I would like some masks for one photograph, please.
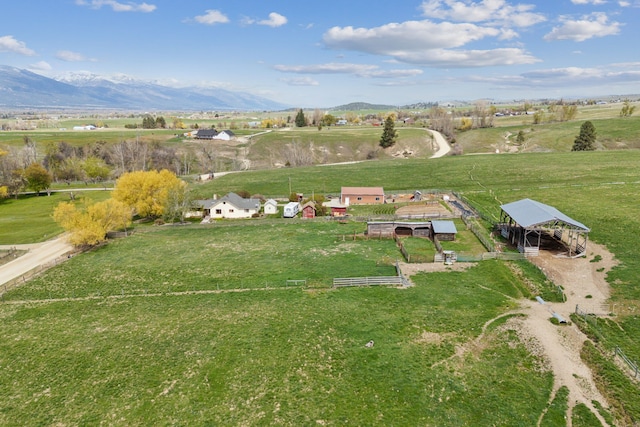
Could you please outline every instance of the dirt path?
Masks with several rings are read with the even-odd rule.
[[[25,245],[5,245],[1,247],[29,250],[27,253],[4,265],[0,266],[0,285],[7,283],[11,280],[21,276],[33,269],[51,262],[65,255],[71,251],[72,247],[66,240],[66,235],[55,239],[40,243]]]
[[[561,386],[569,388],[567,426],[571,426],[571,413],[576,404],[582,403],[588,407],[604,426],[609,426],[595,408],[592,402],[597,400],[605,409],[610,406],[597,389],[590,369],[581,361],[580,352],[587,337],[575,325],[563,326],[555,326],[549,321],[554,311],[567,320],[578,304],[582,310],[603,315],[608,313],[609,286],[605,279],[607,273],[616,263],[611,253],[603,246],[590,242],[588,246],[587,257],[570,259],[542,250],[539,256],[531,259],[533,263],[540,267],[550,280],[564,288],[568,301],[564,303],[540,303],[528,300],[521,300],[519,312],[526,316],[510,319],[509,326],[517,330],[525,343],[532,343],[530,350],[544,358],[554,375],[554,383],[551,400]],[[431,272],[435,271],[460,270],[469,268],[469,264],[457,263],[451,266],[433,264],[401,264],[400,268],[405,275],[410,276],[420,271]],[[544,413],[539,416],[541,422]]]
[[[446,155],[451,151],[451,147],[444,137],[441,133],[433,130],[428,130],[433,136],[434,140],[438,146],[436,153],[429,158],[438,158],[442,157]]]

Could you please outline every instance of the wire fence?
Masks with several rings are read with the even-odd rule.
[[[598,316],[582,309],[577,304],[574,313],[584,320],[591,328],[595,336],[602,342],[606,342],[607,340],[598,324]],[[638,361],[636,359],[635,361],[628,357],[620,347],[616,345],[614,348],[614,359],[617,357],[625,363],[633,375],[634,380],[640,376]]]

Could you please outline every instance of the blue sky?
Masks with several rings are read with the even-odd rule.
[[[538,1],[484,0],[406,0],[379,3],[359,0],[339,1],[327,0],[317,3],[283,0],[226,1],[206,0],[26,0],[4,2],[0,16],[0,64],[27,69],[50,77],[72,72],[85,72],[108,76],[120,74],[175,86],[210,86],[252,93],[293,106],[328,107],[356,101],[401,105],[413,102],[488,99],[504,100],[640,94],[640,0],[552,0]]]

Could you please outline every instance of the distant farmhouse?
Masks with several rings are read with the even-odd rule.
[[[340,203],[349,206],[349,205],[366,204],[381,204],[385,203],[385,197],[383,187],[342,187],[341,192]]]
[[[249,198],[247,199],[241,197],[237,194],[232,192],[219,199],[198,200],[197,203],[202,210],[203,222],[206,222],[212,219],[227,219],[250,218],[260,212],[261,204],[260,199]]]
[[[231,140],[235,138],[235,134],[230,130],[224,130],[219,132],[214,129],[199,129],[194,136],[196,139],[207,140],[222,140],[227,141]]]

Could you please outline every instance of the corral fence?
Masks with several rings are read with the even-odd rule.
[[[598,320],[597,316],[582,309],[577,304],[575,310],[576,315],[580,316],[592,329],[595,335],[602,341],[606,341],[598,325]],[[636,361],[635,361],[628,357],[619,346],[615,346],[614,351],[614,358],[619,357],[628,367],[633,374],[634,379],[640,378],[640,373],[637,359]]]
[[[431,260],[425,256],[415,255],[411,255],[407,250],[405,246],[399,237],[394,233],[393,237],[399,249],[407,263],[422,263],[431,262]]]
[[[412,284],[403,274],[397,261],[395,265],[397,274],[396,276],[383,276],[363,277],[341,278],[333,278],[333,287],[365,286],[386,285],[400,285],[406,287],[412,286]]]

